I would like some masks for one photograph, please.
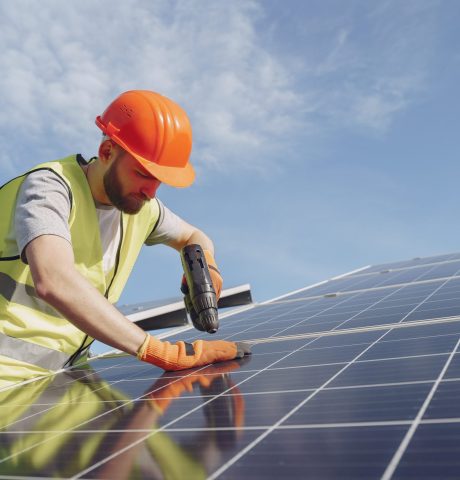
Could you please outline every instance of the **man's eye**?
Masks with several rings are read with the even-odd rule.
[[[144,172],[138,171],[137,170],[137,174],[143,178],[148,178],[149,176],[149,175],[142,173]]]

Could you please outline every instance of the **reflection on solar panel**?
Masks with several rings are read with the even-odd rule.
[[[86,366],[1,392],[0,478],[36,477],[115,478],[345,478],[459,478],[460,454],[460,357],[458,351],[460,339],[460,254],[420,259],[368,268],[233,314],[212,339],[255,340],[252,358],[182,372],[162,374],[160,370],[122,355],[93,360]],[[188,341],[206,337],[192,329],[180,337]]]

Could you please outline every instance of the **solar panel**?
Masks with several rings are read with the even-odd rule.
[[[1,431],[0,438],[0,478],[60,477],[65,478],[302,478],[458,478],[460,458],[460,355],[460,255],[452,254],[370,267],[243,310],[222,321],[220,331],[211,337],[195,330],[180,333],[180,339],[191,341],[203,338],[253,341],[253,356],[244,359],[181,372],[165,372],[125,355],[112,355],[91,360],[87,365],[0,392]]]

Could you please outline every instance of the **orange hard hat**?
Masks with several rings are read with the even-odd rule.
[[[168,98],[154,92],[145,90],[131,90],[123,93],[114,100],[101,115],[96,117],[96,125],[110,138],[139,161],[146,170],[162,182],[177,187],[187,187],[193,183],[195,176],[194,170],[189,161],[192,145],[192,133],[190,123],[186,113],[180,106]]]

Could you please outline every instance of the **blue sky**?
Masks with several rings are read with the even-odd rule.
[[[180,102],[190,115],[194,131],[193,161],[199,177],[193,186],[185,190],[162,186],[157,195],[179,215],[206,231],[216,242],[216,258],[227,286],[250,282],[256,301],[262,301],[361,266],[460,250],[458,132],[460,53],[460,3],[454,0],[354,1],[330,0],[282,1],[90,1],[68,2],[45,0],[33,1],[0,2],[0,87],[1,183],[38,163],[79,152],[89,157],[96,153],[100,134],[93,121],[111,99],[126,89],[139,88],[153,89]],[[121,304],[177,296],[182,271],[177,253],[165,247],[145,248],[121,299]]]

